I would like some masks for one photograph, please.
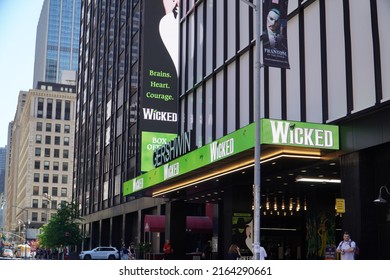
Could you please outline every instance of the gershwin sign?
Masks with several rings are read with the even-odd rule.
[[[255,126],[253,123],[234,132],[204,146],[160,166],[144,174],[124,183],[123,195],[128,195],[145,189],[168,180],[172,178],[203,167],[225,158],[229,157],[254,147],[255,137]],[[326,149],[339,150],[339,126],[276,120],[266,119],[261,119],[261,144],[266,144]]]

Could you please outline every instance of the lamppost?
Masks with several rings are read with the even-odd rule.
[[[23,225],[23,232],[24,238],[23,242],[24,248],[24,258],[27,259],[27,226],[25,222],[23,220],[19,219],[18,220],[19,234],[19,238],[21,238],[21,231],[20,226]]]
[[[28,231],[28,227],[30,223],[28,212],[29,211],[25,208],[23,208],[16,206],[11,206],[26,212],[26,217],[25,221],[18,219],[19,233],[19,237],[21,236],[20,233],[20,225],[23,224],[24,228],[24,258],[27,259],[27,245]]]
[[[44,199],[48,201],[47,210],[48,208],[46,215],[47,215],[46,218],[46,223],[50,222],[49,221],[49,210],[51,206],[52,198],[52,196],[47,193],[44,193],[43,196]]]
[[[28,213],[28,209],[19,207],[14,205],[11,207],[16,208],[17,208],[21,210],[26,212],[26,218],[23,220],[26,222],[23,222],[26,228],[26,233],[25,238],[27,242],[27,232],[28,226],[30,223],[29,215]],[[19,222],[20,221],[24,221],[20,219],[18,219],[18,224]],[[16,216],[18,216],[17,214]],[[20,226],[19,227],[20,229]]]
[[[261,35],[261,30],[260,26],[261,22],[261,7],[260,0],[254,0],[251,2],[248,0],[242,0],[255,10],[255,70],[254,99],[253,109],[254,111],[255,133],[254,162],[254,180],[253,191],[254,201],[253,199],[254,207],[254,215],[253,244],[254,260],[260,260],[260,221],[261,191],[260,184],[261,180],[260,163],[261,152],[260,141],[260,137],[261,97],[261,49],[260,45]]]

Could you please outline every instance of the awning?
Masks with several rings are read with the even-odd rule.
[[[144,231],[147,232],[164,232],[165,230],[165,216],[161,215],[145,215],[144,220]]]
[[[189,232],[197,232],[195,233],[204,232],[212,232],[212,222],[209,216],[186,216],[186,230]],[[165,215],[145,215],[144,220],[144,232],[165,232]]]

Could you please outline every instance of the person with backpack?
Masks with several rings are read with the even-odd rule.
[[[336,251],[339,253],[340,253],[340,259],[343,260],[354,260],[355,258],[355,254],[356,244],[355,242],[351,240],[350,235],[348,232],[344,232],[343,237],[343,239],[338,246]]]

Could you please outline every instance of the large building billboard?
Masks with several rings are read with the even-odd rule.
[[[141,69],[142,73],[142,81],[141,86],[142,94],[140,102],[141,142],[141,171],[144,172],[148,171],[153,167],[150,162],[154,149],[159,146],[157,142],[153,143],[153,139],[158,139],[159,144],[172,140],[177,134],[178,122],[178,107],[177,84],[178,73],[177,69],[178,65],[178,34],[179,22],[178,7],[175,5],[169,5],[168,1],[145,0],[144,3],[143,18],[142,63]]]

